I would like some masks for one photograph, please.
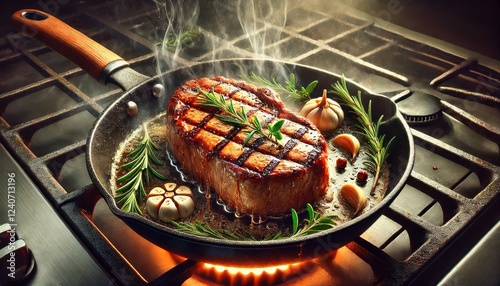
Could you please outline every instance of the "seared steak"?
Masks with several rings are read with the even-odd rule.
[[[274,91],[267,88],[259,88],[241,81],[221,77],[211,78],[201,78],[188,81],[174,92],[167,106],[167,138],[170,149],[183,170],[201,182],[212,187],[221,199],[229,206],[241,212],[257,215],[280,215],[289,212],[291,208],[298,210],[325,194],[329,180],[327,162],[327,147],[325,139],[311,122],[287,109]],[[282,146],[256,135],[243,147],[247,133],[239,128],[220,121],[214,114],[224,112],[217,109],[204,107],[197,101],[200,89],[208,92],[213,89],[217,94],[223,94],[227,100],[231,99],[237,111],[243,106],[250,119],[257,116],[263,127],[280,119],[286,120],[281,130],[284,137]]]

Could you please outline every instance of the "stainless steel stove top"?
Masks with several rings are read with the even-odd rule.
[[[28,248],[33,255],[35,261],[35,265],[29,276],[23,281],[31,285],[90,285],[113,285],[112,278],[104,272],[74,234],[63,221],[58,213],[42,194],[38,188],[2,145],[0,149],[0,157],[2,161],[0,169],[5,184],[11,175],[14,180],[12,192],[7,193],[2,190],[0,194],[2,219],[2,223],[10,223],[13,230],[19,238],[24,240]],[[16,281],[24,276],[24,272],[16,273],[3,269],[1,281],[7,282],[5,275],[14,273],[11,277]],[[19,253],[13,263],[19,267],[22,262]],[[7,210],[13,210],[12,216],[7,216]]]
[[[166,29],[166,22],[159,21],[157,5],[142,1],[88,1],[80,4],[68,3],[42,7],[39,1],[29,6],[39,9],[46,8],[70,24],[122,56],[139,72],[152,76],[157,73],[157,63],[162,63],[160,70],[215,58],[256,56],[251,40],[267,39],[267,43],[257,52],[269,55],[278,51],[280,59],[341,73],[373,91],[390,97],[417,122],[411,124],[416,146],[415,168],[403,191],[380,219],[361,236],[341,250],[354,262],[352,273],[362,268],[359,278],[370,284],[394,285],[405,284],[468,284],[471,261],[478,257],[491,260],[491,265],[498,265],[498,258],[486,255],[484,250],[498,245],[498,194],[500,190],[500,63],[491,58],[403,28],[342,4],[334,9],[325,9],[326,1],[315,1],[310,6],[290,1],[286,21],[267,23],[258,20],[256,28],[243,35],[237,19],[226,16],[236,12],[235,4],[202,3],[196,24],[205,36],[204,46],[194,51],[182,51],[174,62],[155,60],[155,44]],[[198,285],[209,282],[198,272],[201,263],[177,257],[141,238],[114,216],[100,198],[87,173],[85,163],[86,138],[93,123],[103,109],[123,92],[118,87],[100,85],[73,64],[37,42],[23,37],[3,24],[0,45],[0,137],[3,147],[1,153],[3,175],[13,171],[19,176],[17,212],[18,233],[32,250],[38,267],[28,282],[35,286],[40,281],[56,283],[105,285],[112,284],[137,285],[162,281]],[[346,264],[333,258],[330,265],[323,265],[297,283],[322,279],[328,284],[338,285],[336,263]],[[490,268],[475,269],[485,274],[475,280],[495,284],[500,280]],[[434,104],[435,113],[423,115],[421,94]],[[22,7],[9,7],[2,12],[2,22],[9,16],[4,14]],[[8,198],[2,195],[0,209],[5,213]],[[45,212],[48,228],[43,224]],[[39,216],[27,215],[34,210]]]

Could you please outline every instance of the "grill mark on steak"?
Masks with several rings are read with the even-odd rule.
[[[262,172],[262,174],[264,177],[269,175],[275,168],[280,162],[280,160],[276,159],[272,159],[272,161],[266,166]]]
[[[241,156],[237,159],[236,163],[238,166],[242,166],[243,164],[254,151],[252,149],[248,148],[247,148]]]
[[[229,140],[232,140],[241,129],[236,127],[232,129],[232,131],[225,137]]]
[[[218,156],[222,148],[226,146],[230,140],[223,138],[215,147],[215,148],[207,153],[207,157],[210,159],[212,159],[214,157]]]
[[[256,149],[263,144],[264,144],[265,141],[267,141],[267,139],[263,137],[260,137],[256,139],[251,143],[248,145],[254,149]]]
[[[320,152],[317,150],[313,149],[308,155],[308,157],[306,163],[303,165],[307,166],[311,164],[312,164],[312,162],[316,159]]]
[[[298,129],[291,137],[295,139],[300,139],[307,131],[307,129],[302,127],[303,128]]]
[[[285,145],[283,149],[283,150],[278,157],[279,158],[281,159],[289,153],[291,149],[297,145],[297,141],[294,139],[290,139],[292,140],[288,140],[288,141]]]

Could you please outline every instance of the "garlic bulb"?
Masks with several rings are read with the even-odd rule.
[[[164,188],[156,187],[150,191],[146,204],[147,210],[152,217],[157,218],[165,222],[167,222],[181,218],[188,218],[194,211],[194,204],[193,195],[190,189],[186,186],[179,186],[174,183],[165,183]]]
[[[331,99],[327,98],[327,90],[325,89],[321,98],[317,98],[309,100],[303,107],[300,112],[300,114],[308,119],[322,132],[326,132],[331,131],[335,129],[343,123],[344,117],[344,113],[339,103]]]

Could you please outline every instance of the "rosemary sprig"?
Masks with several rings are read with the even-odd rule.
[[[363,132],[361,132],[369,143],[369,154],[370,160],[363,163],[372,169],[375,173],[373,184],[370,193],[373,194],[375,190],[377,182],[381,173],[388,166],[383,164],[389,154],[388,150],[395,137],[392,137],[387,144],[384,144],[385,139],[385,135],[379,135],[379,130],[383,117],[383,115],[379,117],[378,121],[373,122],[371,110],[371,100],[369,102],[367,111],[364,107],[361,100],[361,93],[359,90],[357,96],[351,96],[347,88],[345,79],[342,75],[341,81],[332,85],[333,89],[331,92],[335,93],[339,97],[343,104],[349,107],[357,116],[357,128]]]
[[[318,212],[314,211],[313,207],[308,203],[307,206],[308,215],[308,219],[305,219],[302,224],[305,225],[299,229],[298,214],[294,209],[291,210],[292,216],[292,233],[291,237],[299,237],[309,235],[325,230],[335,227],[336,225],[335,219],[338,217],[334,215],[321,217],[320,217]]]
[[[298,237],[312,234],[335,227],[336,225],[335,220],[338,216],[331,216],[319,217],[319,213],[315,211],[311,205],[307,203],[308,219],[304,219],[302,223],[303,227],[299,229],[299,221],[297,212],[293,209],[291,209],[292,219],[292,231],[290,236],[284,236],[281,231],[273,236],[266,236],[261,240],[275,240],[290,237]],[[206,224],[197,221],[193,224],[184,222],[171,221],[171,223],[177,230],[198,236],[232,240],[258,240],[250,234],[244,234],[246,235],[231,232],[226,230],[216,230]]]
[[[224,95],[215,93],[213,89],[209,92],[200,89],[199,91],[201,96],[198,97],[198,102],[205,107],[216,108],[222,110],[226,114],[215,114],[216,117],[223,122],[239,127],[247,127],[251,130],[243,130],[248,134],[244,141],[243,146],[247,144],[253,136],[257,134],[267,139],[280,146],[282,146],[281,140],[283,139],[283,135],[280,130],[285,121],[282,118],[273,124],[268,124],[266,131],[259,120],[255,115],[252,119],[249,119],[243,107],[238,111],[235,108],[232,100],[226,100]]]
[[[242,73],[241,75],[243,79],[256,84],[262,85],[273,88],[278,92],[282,92],[286,95],[292,99],[301,103],[305,103],[307,101],[311,99],[310,95],[313,91],[318,83],[318,80],[313,81],[306,86],[308,87],[301,87],[297,90],[296,85],[297,87],[295,75],[296,74],[290,73],[289,80],[285,82],[284,86],[277,82],[275,78],[271,81],[263,77],[259,76],[252,72],[250,75]]]
[[[178,230],[187,233],[199,236],[223,239],[234,240],[257,240],[253,237],[247,234],[246,236],[225,230],[216,230],[206,224],[197,221],[193,224],[191,223],[171,221],[170,223]]]
[[[128,155],[131,161],[122,165],[121,168],[130,170],[126,174],[118,178],[116,182],[127,182],[117,189],[115,198],[119,204],[122,204],[121,209],[125,211],[137,213],[142,215],[139,204],[146,196],[144,185],[144,179],[148,185],[150,178],[150,173],[159,179],[164,180],[168,179],[153,168],[152,163],[158,165],[164,165],[153,152],[160,149],[153,143],[147,131],[146,125],[144,123],[144,137],[138,145],[135,150]]]

